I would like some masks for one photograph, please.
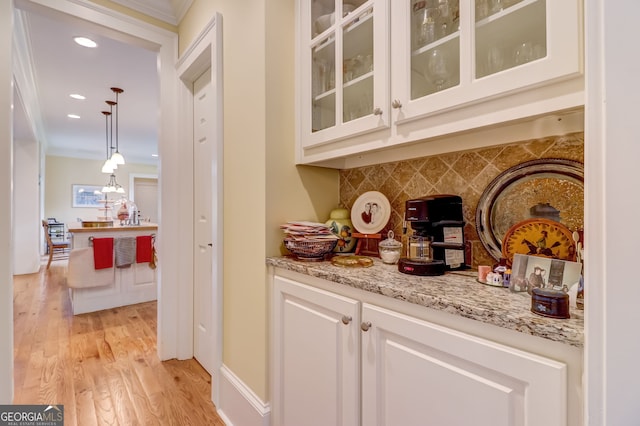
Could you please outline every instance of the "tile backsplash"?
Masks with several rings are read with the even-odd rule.
[[[462,196],[465,224],[465,238],[471,249],[471,263],[474,267],[480,264],[492,264],[496,262],[484,247],[476,231],[476,208],[484,190],[499,174],[513,166],[531,160],[545,158],[560,158],[583,162],[584,154],[584,133],[580,133],[516,142],[510,144],[433,156],[344,170],[340,170],[340,203],[350,209],[357,198],[366,191],[379,191],[389,199],[392,211],[388,225],[382,232],[385,239],[387,230],[392,229],[397,237],[402,235],[402,225],[406,200],[434,194],[454,194]],[[406,245],[406,236],[402,236],[402,242]],[[576,203],[584,202],[581,197]]]

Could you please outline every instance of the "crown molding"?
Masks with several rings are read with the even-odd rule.
[[[43,122],[39,100],[38,91],[34,72],[35,68],[32,60],[31,45],[28,33],[28,20],[23,11],[16,9],[14,11],[13,55],[13,75],[16,88],[22,100],[24,107],[27,120],[38,142],[46,149],[47,143],[46,134],[44,130]]]
[[[157,19],[175,26],[177,26],[188,10],[193,2],[193,0],[111,0],[113,2]]]

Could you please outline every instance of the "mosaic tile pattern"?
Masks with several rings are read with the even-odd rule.
[[[483,246],[477,234],[475,224],[476,207],[483,192],[488,184],[501,173],[507,169],[523,162],[543,158],[560,158],[584,162],[584,133],[579,133],[517,142],[510,144],[408,160],[350,169],[340,171],[340,203],[350,209],[357,198],[366,191],[378,191],[384,194],[390,201],[392,213],[386,229],[382,231],[384,236],[389,228],[398,236],[402,235],[402,226],[406,200],[434,194],[456,194],[462,197],[465,222],[465,238],[469,247],[471,263],[474,267],[480,264],[493,265],[495,261]],[[579,197],[574,202],[582,204],[583,198]],[[402,242],[406,245],[406,236],[402,236]]]

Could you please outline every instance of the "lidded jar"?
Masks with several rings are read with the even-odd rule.
[[[114,203],[114,208],[116,211],[116,216],[120,221],[120,225],[131,224],[137,224],[138,209],[134,202],[123,197]]]
[[[352,237],[353,225],[350,218],[350,212],[347,208],[339,207],[330,212],[330,218],[325,224],[330,227],[332,232],[340,238],[333,251],[340,253],[346,253],[350,252],[354,249],[356,242],[356,238]]]
[[[379,253],[383,263],[388,264],[396,264],[400,258],[402,249],[402,244],[394,239],[394,232],[390,230],[388,233],[388,238],[383,241],[379,243]]]

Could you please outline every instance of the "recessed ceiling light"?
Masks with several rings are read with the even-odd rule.
[[[74,119],[79,119],[80,117],[79,115],[73,114],[68,114],[67,117]]]
[[[85,96],[78,94],[70,94],[69,96],[74,99],[81,100],[87,99],[85,97]]]
[[[90,39],[85,37],[74,37],[74,41],[78,44],[82,46],[90,48],[94,48],[97,47],[97,43]]]
[[[155,157],[159,157],[159,155],[157,154],[153,154],[150,156]]]

